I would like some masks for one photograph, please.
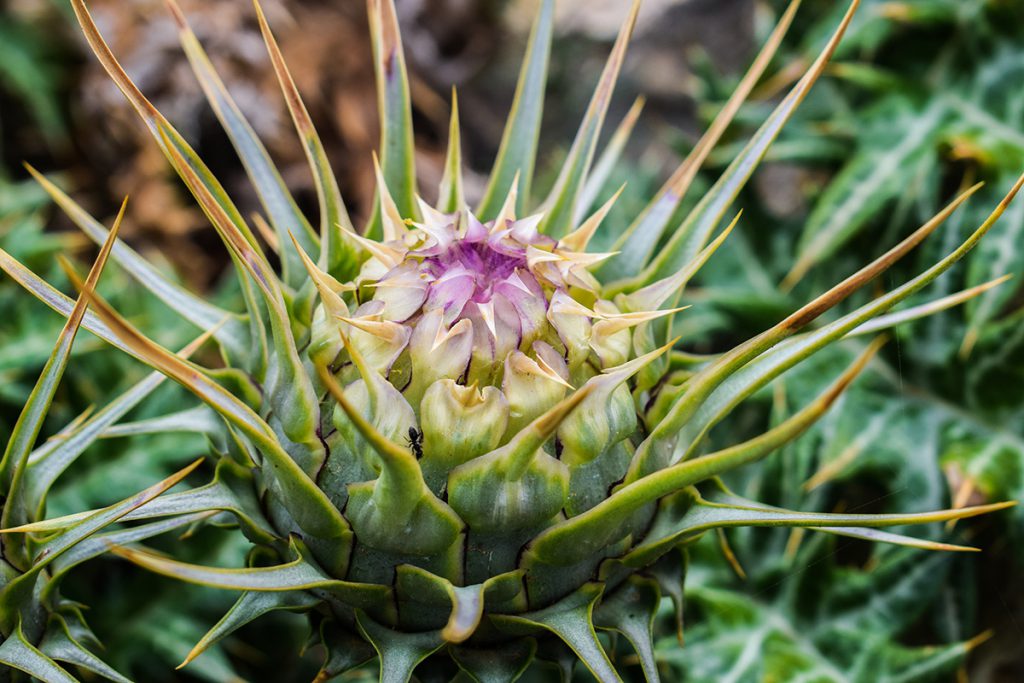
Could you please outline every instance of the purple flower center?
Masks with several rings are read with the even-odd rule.
[[[460,240],[452,243],[447,250],[438,255],[425,258],[423,262],[424,269],[434,277],[440,279],[447,274],[458,273],[465,286],[472,286],[472,292],[466,298],[474,302],[483,303],[490,301],[493,295],[493,287],[513,275],[517,269],[528,270],[525,249],[502,246],[502,251],[498,251],[489,241],[477,242],[469,242]]]

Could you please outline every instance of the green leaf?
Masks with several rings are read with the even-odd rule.
[[[116,683],[131,683],[129,679],[124,677],[83,646],[72,634],[64,618],[55,614],[51,619],[50,625],[39,646],[39,652],[55,661],[72,664]]]
[[[639,568],[650,564],[674,547],[712,529],[736,526],[767,526],[808,527],[854,537],[864,537],[854,529],[861,526],[876,527],[938,522],[985,514],[1010,507],[1013,503],[991,505],[923,513],[891,514],[846,514],[797,512],[761,506],[745,507],[708,502],[693,493],[691,498],[684,495],[666,501],[662,510],[678,508],[686,511],[681,514],[675,511],[663,514],[661,520],[656,520],[644,542],[632,549],[622,560],[629,566]],[[955,551],[976,551],[977,549],[910,539],[894,534],[888,538],[899,543],[932,550]],[[871,540],[886,540],[883,536],[877,535]]]
[[[307,253],[316,253],[319,247],[317,236],[297,206],[265,148],[220,79],[201,44],[189,26],[183,12],[174,0],[168,0],[168,5],[177,24],[181,43],[196,76],[215,114],[223,126],[240,158],[275,231],[279,245],[289,245],[289,233],[293,234]],[[297,254],[286,248],[281,252],[283,280],[296,291],[305,281],[304,270]]]
[[[685,649],[679,647],[673,638],[658,644],[659,661],[677,675],[695,683],[759,680],[818,681],[822,683],[911,683],[927,680],[945,680],[963,660],[974,643],[961,643],[943,646],[910,648],[890,641],[886,636],[869,631],[844,628],[837,617],[835,628],[829,628],[831,621],[810,625],[783,605],[766,603],[764,597],[712,588],[695,588],[687,593],[695,609],[711,619],[690,629]],[[872,601],[884,605],[884,598]]]
[[[34,509],[36,518],[42,517],[47,493],[60,475],[91,445],[106,433],[107,429],[140,403],[163,382],[164,376],[159,373],[153,373],[86,419],[84,414],[77,419],[74,428],[63,433],[59,439],[52,439],[42,444],[30,454],[26,474],[27,500]],[[205,333],[185,347],[178,355],[186,359],[210,337]]]
[[[247,334],[238,315],[213,305],[172,282],[168,278],[133,249],[121,241],[115,241],[110,257],[129,273],[133,278],[186,320],[203,330],[217,329],[216,338],[232,357],[245,357],[239,354],[247,345]],[[33,168],[27,167],[30,173],[67,215],[87,236],[98,244],[104,243],[109,234],[106,228],[48,179]]]
[[[654,620],[659,608],[661,594],[656,580],[636,576],[632,576],[621,586],[610,595],[602,599],[601,604],[594,610],[594,623],[599,628],[615,631],[622,634],[633,646],[639,658],[647,683],[658,683],[660,678],[655,657],[653,642],[653,632]]]
[[[635,24],[640,5],[639,1],[635,0],[628,16],[622,26],[570,150],[553,188],[543,205],[544,217],[538,229],[556,238],[568,233],[575,227],[573,223],[582,190],[596,150],[599,136],[625,56],[627,47]]]
[[[956,249],[917,277],[834,322],[787,344],[780,343],[888,268],[937,228],[978,186],[965,193],[897,246],[778,324],[722,356],[690,380],[682,394],[638,449],[629,478],[633,479],[643,471],[650,471],[655,462],[672,462],[692,451],[708,429],[738,401],[798,361],[836,340],[915,293],[946,271],[975,246],[1004,212],[1024,181],[1023,175],[982,225]],[[752,375],[757,378],[742,391],[723,389],[722,385],[735,385]],[[773,364],[774,369],[765,371],[764,366]],[[751,362],[763,353],[765,358]]]
[[[33,501],[26,499],[25,472],[28,460],[69,360],[71,349],[89,301],[87,294],[82,294],[72,310],[40,377],[14,426],[0,463],[0,483],[7,496],[0,521],[5,528],[26,523],[34,511]],[[85,288],[89,292],[97,285],[113,245],[127,206],[125,200],[111,231],[86,279]],[[26,559],[19,543],[4,543],[4,553],[8,560],[16,566],[23,566]]]
[[[243,626],[268,613],[280,610],[289,610],[304,611],[318,605],[320,600],[308,592],[244,592],[230,610],[217,624],[213,626],[193,648],[178,668],[183,668],[208,649]]]
[[[697,408],[673,438],[675,453],[690,453],[708,430],[746,396],[756,389],[815,352],[852,331],[864,323],[920,290],[963,258],[993,226],[1009,205],[1024,182],[1023,175],[978,229],[957,248],[924,272],[900,286],[817,330],[779,345],[728,378]]]
[[[95,533],[120,520],[131,511],[140,507],[162,494],[180,481],[203,462],[199,460],[191,465],[143,491],[127,499],[91,514],[69,527],[52,536],[37,546],[29,568],[0,589],[0,622],[10,629],[19,620],[18,614],[27,602],[32,600],[37,580],[44,569],[64,554]],[[1,530],[5,534],[20,533],[24,528],[15,527]],[[55,582],[51,581],[43,589],[43,596],[55,589]]]
[[[205,486],[167,495],[128,515],[125,520],[140,520],[171,515],[177,516],[215,511],[228,513],[235,517],[247,537],[256,541],[267,544],[273,543],[278,537],[276,531],[264,517],[258,501],[251,490],[253,483],[248,479],[238,477],[231,472],[238,467],[227,461],[222,461],[217,470],[215,480]]]
[[[656,245],[688,191],[697,173],[725,132],[772,60],[791,24],[801,0],[792,0],[770,36],[738,85],[709,128],[665,184],[614,243],[611,251],[620,253],[595,268],[605,282],[609,282],[632,276],[647,264]],[[594,175],[600,171],[600,161]]]
[[[69,674],[51,659],[29,643],[25,637],[19,621],[13,631],[0,645],[0,662],[47,683],[78,683],[76,679]]]
[[[321,641],[325,644],[327,651],[324,663],[318,673],[318,680],[327,681],[369,662],[376,654],[374,648],[348,626],[342,626],[335,620],[325,620],[321,623],[320,632]]]
[[[258,379],[263,379],[268,359],[263,321],[263,310],[253,288],[253,283],[245,274],[247,270],[256,267],[254,263],[238,256],[239,238],[256,254],[256,263],[266,265],[265,257],[259,250],[255,238],[236,207],[221,185],[187,142],[142,93],[118,62],[93,21],[83,0],[72,0],[72,7],[90,46],[103,67],[141,117],[170,163],[182,179],[215,227],[229,249],[249,316],[250,342],[255,348],[242,348],[248,354],[241,357]]]
[[[244,267],[263,295],[263,303],[268,310],[273,342],[263,389],[275,416],[275,424],[297,447],[292,454],[308,474],[316,472],[323,463],[324,449],[317,433],[318,398],[300,358],[291,321],[277,277],[265,257],[246,235],[218,197],[219,187],[191,148],[171,136],[174,131],[161,124],[158,128],[168,154],[179,173],[196,196],[205,213],[229,249],[237,267]],[[257,310],[253,303],[249,311]]]
[[[65,318],[70,316],[75,306],[75,301],[58,291],[37,275],[17,261],[4,250],[0,248],[0,267],[14,280],[42,302]],[[92,312],[87,310],[80,325],[108,343],[130,355],[135,355],[128,346],[121,342],[109,327]]]
[[[506,123],[499,149],[484,197],[475,213],[484,221],[495,219],[511,192],[514,179],[518,176],[516,215],[525,215],[535,163],[542,116],[553,30],[555,0],[543,0],[535,17],[511,108]]]
[[[102,534],[97,534],[79,542],[58,558],[53,565],[52,580],[57,580],[77,565],[105,554],[116,546],[138,542],[203,521],[211,516],[211,512],[201,512],[182,515],[152,523],[138,525]],[[124,516],[120,521],[130,521],[130,514]],[[140,510],[145,510],[147,506],[143,506]]]
[[[377,584],[351,582],[332,578],[326,575],[308,559],[308,552],[299,541],[292,539],[292,551],[297,558],[285,564],[266,567],[225,568],[211,567],[177,561],[149,551],[122,547],[111,548],[110,552],[153,572],[190,583],[223,589],[273,593],[312,590],[351,607],[388,615],[393,609],[390,587]]]
[[[259,4],[255,1],[258,22],[276,74],[295,127],[300,137],[311,168],[318,199],[321,221],[320,231],[321,251],[319,259],[320,266],[336,277],[346,280],[354,276],[358,270],[359,254],[347,234],[354,231],[336,179],[323,146]],[[281,244],[286,249],[287,241],[282,239]]]
[[[223,429],[223,422],[217,417],[215,413],[205,406],[199,406],[178,412],[151,418],[117,424],[105,429],[102,434],[102,438],[117,438],[179,432],[201,434],[212,436],[221,433]]]
[[[682,264],[692,259],[706,243],[740,191],[744,186],[779,133],[821,75],[850,23],[859,4],[859,0],[852,0],[846,13],[829,41],[809,69],[754,135],[740,154],[731,164],[671,237],[665,246],[638,276],[625,280],[622,289],[631,289],[668,276]]]
[[[418,218],[419,212],[416,202],[415,152],[412,121],[412,106],[400,32],[393,0],[368,0],[367,8],[373,52],[381,130],[380,154],[381,166],[387,189],[391,194],[402,218]],[[381,237],[379,208],[365,234],[372,239]]]
[[[358,610],[355,617],[359,628],[365,638],[372,644],[380,659],[380,683],[409,683],[416,666],[430,655],[444,646],[445,642],[438,632],[416,633],[403,633],[389,629],[378,624]]]
[[[326,496],[283,448],[270,427],[250,408],[207,376],[201,369],[179,358],[143,335],[115,312],[100,298],[94,295],[93,302],[103,319],[116,333],[147,364],[184,386],[252,440],[259,448],[265,459],[266,471],[272,474],[282,493],[282,503],[289,511],[298,526],[313,537],[327,540],[339,550],[348,547],[351,535],[347,522]]]
[[[557,603],[541,610],[519,615],[498,615],[491,618],[497,626],[515,631],[523,626],[539,628],[553,633],[563,640],[601,683],[613,683],[622,681],[597,638],[593,623],[593,611],[603,592],[603,585],[589,583]]]

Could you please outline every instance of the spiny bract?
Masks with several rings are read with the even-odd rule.
[[[702,452],[703,438],[732,408],[790,367],[836,340],[873,333],[965,300],[974,290],[892,314],[885,313],[948,269],[991,228],[1021,183],[966,242],[918,277],[825,324],[801,331],[916,246],[966,199],[971,190],[883,256],[768,330],[720,356],[696,356],[675,350],[672,330],[683,288],[733,227],[719,230],[731,205],[784,123],[818,78],[857,8],[854,1],[825,48],[728,169],[678,226],[671,224],[692,179],[771,59],[798,7],[794,1],[709,131],[631,226],[608,227],[617,238],[608,254],[586,250],[616,197],[586,217],[640,112],[635,106],[595,162],[600,131],[639,7],[633,4],[550,196],[533,209],[530,192],[552,32],[553,0],[541,1],[511,113],[487,190],[473,212],[463,192],[457,107],[453,111],[446,174],[434,206],[416,194],[409,90],[392,0],[368,0],[382,123],[377,206],[364,230],[354,229],[313,126],[258,5],[257,16],[291,115],[309,158],[320,203],[319,231],[298,210],[265,151],[217,76],[177,6],[170,5],[188,58],[254,183],[266,213],[254,232],[202,161],[136,87],[108,49],[82,0],[72,2],[94,52],[141,117],[224,241],[233,260],[247,310],[241,314],[223,310],[173,285],[42,176],[36,176],[75,222],[105,248],[86,282],[70,273],[83,295],[76,304],[5,255],[0,265],[70,322],[3,462],[8,539],[46,537],[44,543],[6,543],[2,660],[44,679],[57,666],[31,645],[43,639],[45,615],[60,606],[24,586],[50,586],[71,563],[47,566],[65,550],[78,562],[107,549],[140,565],[186,581],[244,591],[237,604],[194,649],[188,661],[248,622],[277,608],[309,612],[328,653],[320,681],[378,657],[384,682],[462,672],[479,681],[515,681],[535,659],[557,663],[565,673],[581,660],[600,681],[620,680],[596,632],[617,631],[632,645],[648,681],[659,678],[651,642],[653,616],[663,594],[680,603],[686,546],[707,531],[735,525],[784,525],[934,549],[963,548],[868,530],[873,527],[956,519],[995,509],[1000,505],[911,515],[817,514],[769,508],[733,495],[716,477],[797,437],[823,413],[879,347],[874,341],[820,398],[759,437],[714,453]],[[186,471],[131,500],[97,512],[45,521],[45,490],[88,445],[155,389],[165,376],[185,385],[206,407],[135,427],[135,432],[190,428],[212,435],[217,473],[208,485],[159,496]],[[30,451],[78,324],[159,371],[103,409],[69,424],[61,441]],[[158,346],[113,311],[94,289],[107,255],[205,334],[178,355]],[[134,546],[149,537],[206,520],[233,524],[254,544],[253,567],[226,569],[186,564]],[[208,336],[217,342],[227,367],[209,371],[186,359]],[[74,662],[113,677],[76,644]],[[280,277],[269,262],[263,242],[280,256]],[[118,520],[132,524],[80,542]]]

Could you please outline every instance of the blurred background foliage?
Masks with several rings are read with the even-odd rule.
[[[701,274],[679,323],[688,351],[707,354],[755,334],[909,233],[960,190],[980,180],[987,184],[903,269],[917,270],[974,228],[1024,167],[1024,0],[866,0],[832,65],[775,146],[743,197],[740,226]],[[750,529],[704,539],[691,559],[686,586],[685,647],[671,637],[658,645],[667,681],[1018,681],[1024,679],[1024,506],[999,515],[927,533],[980,546],[984,553],[968,556],[934,555],[799,532]],[[739,494],[805,510],[909,511],[1024,497],[1024,202],[1017,202],[981,246],[937,285],[947,294],[1009,274],[1018,276],[967,304],[901,328],[869,371],[809,435],[725,483]],[[89,248],[66,226],[20,167],[23,160],[54,174],[97,216],[112,215],[125,194],[133,197],[123,236],[185,282],[226,303],[236,294],[220,279],[226,256],[115,89],[90,58],[62,0],[8,0],[0,11],[0,247],[59,284],[56,255],[89,257]],[[622,230],[713,118],[785,4],[777,0],[647,0],[611,117],[614,126],[641,93],[647,102],[631,143],[595,203],[629,182],[607,225]],[[255,623],[179,672],[168,674],[232,600],[229,594],[183,586],[112,560],[96,560],[68,582],[66,593],[91,606],[91,625],[119,659],[111,663],[141,680],[310,680],[320,653],[294,657],[307,636],[303,619],[287,614]],[[421,184],[430,188],[440,178],[451,84],[459,88],[470,195],[478,192],[498,142],[533,4],[530,0],[398,0],[412,76]],[[265,7],[355,212],[366,212],[373,195],[370,156],[378,136],[363,3],[332,0],[265,0]],[[255,200],[186,63],[162,0],[91,0],[95,17],[129,72],[189,139],[243,207],[256,210]],[[181,2],[213,60],[307,210],[315,208],[310,181],[246,2]],[[557,167],[624,10],[621,0],[560,0],[541,165]],[[210,447],[201,434],[158,438],[122,435],[90,450],[49,502],[55,514],[106,504],[170,473]],[[0,282],[0,437],[5,439],[62,323],[6,279]],[[696,184],[709,183],[760,123],[835,25],[844,2],[805,0],[784,48]],[[141,367],[83,334],[52,413],[55,427],[142,377]],[[852,341],[787,374],[715,432],[732,443],[804,403],[858,348]],[[120,310],[171,347],[187,342],[162,307],[110,266],[102,286]],[[229,535],[205,528],[188,546],[207,563],[240,564],[242,549]],[[181,395],[165,386],[129,418],[139,424]],[[864,297],[902,279],[898,269]]]

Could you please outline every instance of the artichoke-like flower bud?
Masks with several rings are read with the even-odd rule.
[[[428,486],[436,492],[441,492],[446,482],[448,473],[451,469],[498,447],[508,425],[509,405],[504,395],[495,387],[462,386],[450,379],[441,379],[427,389],[420,406],[420,416],[422,427],[422,453],[421,467]]]
[[[567,292],[559,290],[553,294],[547,313],[547,317],[561,342],[565,346],[567,361],[570,372],[575,379],[584,363],[590,355],[590,341],[592,329],[591,317],[595,314],[571,297]]]
[[[340,296],[341,290],[335,292],[329,291],[323,296],[331,297],[315,307],[310,328],[310,341],[308,349],[308,354],[313,363],[318,366],[332,366],[343,350],[343,344],[337,329],[339,317],[348,317],[349,313],[348,307]]]
[[[416,429],[416,418],[410,405],[397,390],[386,381],[375,381],[372,377],[369,382],[361,379],[349,384],[345,389],[345,394],[354,409],[384,437],[396,443],[401,443],[409,433],[409,429]],[[368,479],[374,477],[379,470],[376,453],[339,405],[335,407],[333,422],[336,430],[332,440],[332,455],[339,454],[339,448],[349,458],[355,457],[364,469]]]
[[[626,386],[620,384],[616,387],[603,388],[590,396],[578,410],[569,415],[558,430],[558,437],[562,446],[560,459],[570,466],[577,466],[589,462],[626,438],[636,429],[637,423],[636,411],[631,394]]]
[[[536,358],[532,358],[517,350],[506,359],[502,390],[510,406],[509,433],[514,434],[559,402],[571,387],[566,380],[565,362],[561,362],[561,367],[552,368],[544,358],[538,354]]]
[[[569,494],[570,471],[566,465],[546,452],[543,446],[561,423],[590,394],[591,386],[576,392],[552,407],[519,432],[505,445],[457,468],[451,473],[449,484],[449,502],[472,529],[485,534],[499,531],[529,529],[542,524],[556,515],[564,506]]]
[[[591,391],[582,402],[579,409],[568,414],[558,427],[557,434],[562,447],[560,459],[571,467],[578,467],[596,459],[632,434],[638,423],[634,401],[626,381],[662,355],[672,344],[661,348],[605,371],[589,380],[587,384]]]
[[[342,352],[343,346],[337,331],[337,321],[326,309],[323,305],[318,305],[314,311],[310,329],[310,341],[308,349],[308,354],[312,362],[318,366],[331,366]]]
[[[412,330],[401,324],[383,319],[382,314],[385,304],[379,301],[371,301],[360,306],[353,317],[345,317],[339,316],[339,320],[347,325],[344,331],[348,334],[351,346],[365,359],[369,367],[382,374],[387,374],[409,342]]]
[[[443,309],[437,308],[424,312],[413,331],[409,351],[411,370],[411,381],[404,390],[404,394],[411,405],[418,406],[429,385],[441,379],[455,379],[464,375],[473,351],[474,329],[470,320],[462,319],[449,327],[445,326]]]

